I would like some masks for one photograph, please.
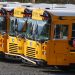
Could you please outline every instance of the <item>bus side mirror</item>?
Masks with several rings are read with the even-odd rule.
[[[75,47],[75,38],[73,41],[73,47]]]
[[[73,44],[73,40],[69,40],[69,44],[72,48]]]
[[[25,32],[26,32],[27,26],[27,20],[24,24],[22,31]]]
[[[15,26],[15,31],[18,31],[18,26],[17,19],[15,19],[15,24],[14,28]]]
[[[71,47],[75,47],[75,39],[71,39],[70,41],[69,39],[69,44]]]

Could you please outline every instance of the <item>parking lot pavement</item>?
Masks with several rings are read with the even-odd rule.
[[[47,68],[42,67],[44,68],[40,67],[29,66],[25,64],[20,63],[22,62],[19,62],[15,61],[17,62],[11,61],[1,60],[0,63],[0,75],[75,75],[73,70],[73,72],[66,71],[68,72],[59,71],[59,70],[55,72],[54,70],[50,71],[50,67],[45,67]]]

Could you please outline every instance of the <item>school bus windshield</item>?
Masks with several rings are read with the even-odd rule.
[[[51,37],[49,37],[50,31],[49,32],[50,28],[50,23],[49,25],[48,20],[36,20],[28,19],[27,26],[26,34],[26,38],[28,38],[34,40],[47,40]]]
[[[0,16],[0,32],[2,33],[6,31],[6,17],[2,16]]]
[[[24,33],[26,33],[22,31],[24,27],[25,23],[27,20],[26,18],[22,18],[10,17],[10,33],[9,31],[10,35],[15,35],[17,31],[18,34],[22,33],[20,34]]]

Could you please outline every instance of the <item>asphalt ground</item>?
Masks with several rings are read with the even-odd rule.
[[[0,75],[75,75],[75,68],[74,67],[68,71],[58,70],[55,71],[53,68],[54,67],[39,67],[30,65],[24,64],[19,61],[5,60],[7,59],[3,60],[0,60]]]

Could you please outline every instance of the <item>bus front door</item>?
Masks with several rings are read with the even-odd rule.
[[[71,34],[70,30],[71,32],[71,23],[67,20],[59,20],[61,21],[57,21],[53,22],[52,27],[51,33],[52,37],[52,38],[49,43],[50,46],[48,47],[50,47],[48,51],[48,57],[47,55],[48,60],[48,64],[51,65],[52,65],[53,62],[53,65],[69,65],[69,54],[70,56],[69,52],[70,54],[69,50],[70,51],[68,42],[70,37],[71,37],[70,32]]]

